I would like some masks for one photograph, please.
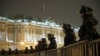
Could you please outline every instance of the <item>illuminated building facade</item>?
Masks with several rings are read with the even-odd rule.
[[[14,49],[16,48],[20,50],[22,50],[26,47],[33,46],[33,47],[38,43],[36,42],[42,39],[40,38],[46,38],[47,40],[47,34],[49,33],[54,34],[55,37],[59,48],[60,47],[63,45],[63,39],[64,35],[62,30],[61,25],[57,24],[52,20],[48,20],[47,18],[46,20],[39,22],[41,21],[30,20],[32,21],[27,21],[26,19],[12,20],[6,17],[4,17],[0,16],[0,50],[3,48],[7,50],[8,50],[8,48]]]

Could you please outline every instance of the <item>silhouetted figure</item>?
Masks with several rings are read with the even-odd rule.
[[[4,49],[2,49],[1,54],[1,55],[5,55],[6,53]]]
[[[45,38],[42,38],[42,50],[47,50],[47,45],[48,45]]]
[[[34,49],[31,45],[30,48],[30,53],[34,53]]]
[[[50,42],[49,47],[48,45],[48,49],[56,49],[57,47],[56,41],[54,35],[52,34],[48,34],[48,39]]]
[[[8,53],[10,56],[12,53],[12,51],[10,47]]]
[[[18,49],[15,49],[15,54],[18,54]]]
[[[29,53],[28,47],[25,47],[25,54]]]
[[[80,39],[81,40],[90,40],[88,41],[94,40],[100,38],[100,37],[97,31],[96,32],[96,27],[98,23],[98,22],[94,17],[92,13],[94,11],[89,7],[85,6],[81,6],[80,13],[83,20],[83,23],[80,28],[78,32]]]
[[[67,45],[75,43],[76,41],[75,33],[74,32],[72,28],[71,30],[71,25],[69,24],[65,24],[64,22],[63,27],[63,31],[65,34],[64,42],[64,46],[68,46]]]
[[[38,51],[42,51],[42,41],[38,41],[38,43],[35,47],[35,51],[37,52]]]

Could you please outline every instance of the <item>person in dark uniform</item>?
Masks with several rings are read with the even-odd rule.
[[[71,25],[69,24],[65,24],[64,22],[63,27],[63,31],[65,34],[64,42],[64,46],[68,46],[67,45],[75,43],[76,41],[75,33],[74,32],[72,28],[71,30]]]
[[[17,53],[19,52],[17,48],[15,50],[15,54],[19,54]]]
[[[30,46],[30,53],[34,53],[35,51],[36,50],[32,47],[34,46]]]
[[[6,53],[7,52],[3,49],[2,48],[1,55],[5,55]]]
[[[10,47],[8,53],[10,56],[12,53],[12,51]]]
[[[47,47],[48,45],[45,38],[42,38],[42,50],[47,50]]]
[[[48,39],[50,42],[49,47],[48,45],[48,49],[56,49],[57,47],[56,41],[54,35],[52,34],[48,34]]]
[[[94,18],[93,14],[93,10],[89,7],[85,6],[81,6],[80,12],[83,22],[83,23],[80,28],[78,32],[80,39],[81,40],[89,40],[90,41],[100,38],[100,37],[96,29],[96,27],[98,23],[98,21]]]
[[[37,45],[35,47],[35,51],[38,52],[38,51],[42,51],[42,42],[43,41],[39,40]]]
[[[25,54],[28,54],[29,52],[29,51],[28,47],[25,47]]]

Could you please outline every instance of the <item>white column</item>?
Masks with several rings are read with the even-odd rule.
[[[14,50],[16,47],[17,41],[16,43],[17,35],[17,27],[15,25],[14,27],[15,31],[14,29],[15,33],[14,31],[14,36],[15,40],[14,38],[15,47]]]
[[[45,38],[45,29],[43,28],[41,28],[42,32],[42,37]]]
[[[5,30],[6,42],[8,39],[7,33],[8,35],[7,28],[7,23],[5,26],[6,29]]]

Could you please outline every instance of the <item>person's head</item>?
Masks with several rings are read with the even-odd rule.
[[[30,46],[30,48],[33,48],[33,46]]]
[[[3,47],[2,51],[5,51]]]
[[[82,5],[80,11],[79,11],[81,15],[82,19],[83,18],[91,16],[93,11],[92,8],[91,8],[87,6]]]
[[[82,14],[86,12],[86,6],[84,5],[82,5],[79,12],[81,13],[79,14]]]
[[[25,47],[25,50],[28,50],[28,47]]]
[[[42,45],[42,41],[40,39],[38,42],[38,45]]]
[[[80,14],[84,14],[84,13],[88,14],[93,12],[92,8],[88,7],[89,6],[82,5],[80,11],[79,10]]]
[[[50,40],[55,39],[53,34],[48,34],[48,40]]]
[[[44,38],[42,38],[42,42],[46,42],[46,39]]]
[[[66,29],[71,29],[71,25],[69,24],[63,23],[63,27],[64,31]]]
[[[9,52],[11,49],[12,48],[9,48]]]
[[[16,51],[18,51],[17,47],[15,50]]]

